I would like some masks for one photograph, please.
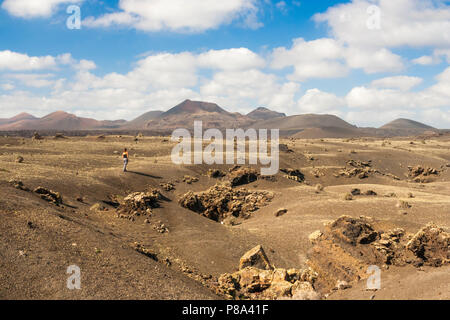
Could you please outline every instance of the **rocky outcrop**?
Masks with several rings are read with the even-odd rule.
[[[42,187],[39,186],[33,190],[33,192],[39,195],[41,199],[59,206],[60,205],[62,204],[63,200],[61,195],[57,192],[55,192],[46,188]]]
[[[197,193],[189,192],[180,197],[179,204],[183,207],[200,214],[212,220],[220,222],[231,216],[242,218],[249,218],[251,213],[266,205],[272,200],[273,196],[272,192],[262,191],[249,191],[245,189],[234,189],[230,186],[217,184],[204,192]]]
[[[439,175],[439,171],[436,169],[428,167],[417,166],[413,167],[411,166],[407,168],[409,169],[407,174],[408,178],[415,182],[420,183],[425,183],[432,182],[432,176],[436,176]]]
[[[297,269],[289,269],[273,268],[270,263],[261,246],[257,246],[248,252],[241,258],[240,265],[240,270],[234,273],[230,273],[222,274],[218,280],[218,291],[230,299],[274,300],[281,299],[288,299],[311,300],[320,299],[320,295],[314,290],[314,285],[317,275],[313,270],[309,268],[301,270]]]
[[[315,289],[321,292],[328,292],[336,287],[336,283],[344,281],[349,284],[368,277],[367,273],[368,267],[374,265],[382,268],[390,265],[401,266],[409,264],[416,266],[426,265],[433,266],[439,266],[449,263],[450,254],[449,249],[450,234],[435,225],[428,225],[415,235],[409,234],[400,228],[383,231],[384,228],[378,226],[376,221],[368,217],[353,218],[348,216],[342,216],[335,221],[326,225],[323,231],[317,231],[309,237],[313,246],[308,255],[308,265],[317,272],[318,276],[315,285]]]

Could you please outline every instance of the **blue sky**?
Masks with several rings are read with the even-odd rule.
[[[442,128],[450,128],[450,1],[429,0],[278,1],[262,0],[122,0],[118,1],[64,0],[20,0],[1,0],[0,9],[0,119],[25,111],[40,117],[57,109],[97,119],[131,119],[149,110],[166,110],[185,99],[195,99],[215,102],[228,110],[246,113],[260,105],[289,114],[310,113],[333,113],[358,126],[378,126],[399,117],[412,118]],[[68,29],[66,22],[71,15],[65,11],[74,4],[80,11],[81,29]]]

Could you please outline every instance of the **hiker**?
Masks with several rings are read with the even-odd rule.
[[[123,172],[127,172],[127,167],[129,159],[129,154],[127,150],[127,148],[125,148],[123,153],[122,155],[124,162]]]

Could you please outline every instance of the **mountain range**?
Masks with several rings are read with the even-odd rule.
[[[214,103],[186,100],[166,112],[160,111],[150,111],[130,121],[122,120],[111,121],[107,120],[101,121],[93,119],[80,117],[63,111],[57,111],[43,117],[39,118],[27,113],[21,113],[9,119],[0,119],[0,131],[22,131],[36,130],[45,131],[112,130],[144,130],[166,134],[177,128],[192,128],[194,121],[203,121],[203,128],[216,128],[220,129],[231,128],[280,129],[281,136],[291,136],[297,138],[339,138],[363,136],[395,136],[421,134],[427,131],[438,131],[434,128],[422,123],[407,119],[397,119],[379,128],[359,128],[334,115],[303,114],[291,116],[264,108],[260,107],[245,115],[235,112],[229,112]]]

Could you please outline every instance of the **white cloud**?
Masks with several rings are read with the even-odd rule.
[[[4,83],[0,85],[0,88],[5,91],[9,91],[15,89],[15,86],[13,84],[9,83]]]
[[[423,0],[353,0],[349,3],[339,4],[331,7],[324,13],[315,15],[314,19],[319,22],[325,22],[330,26],[332,35],[338,40],[352,46],[367,48],[391,48],[405,46],[418,47],[431,46],[448,48],[450,44],[450,7],[441,1]],[[368,28],[368,20],[374,17],[374,12],[368,12],[368,8],[374,5],[379,8],[380,16],[380,29]]]
[[[55,11],[60,4],[79,3],[85,0],[4,0],[2,4],[2,8],[6,10],[10,14],[14,16],[25,18],[46,17],[50,17]]]
[[[246,112],[250,111],[257,105],[262,105],[270,107],[280,111],[291,111],[294,106],[294,96],[300,87],[298,84],[291,82],[282,83],[274,74],[268,74],[256,69],[241,71],[223,71],[215,73],[211,80],[207,80],[200,88],[200,94],[205,100],[216,101],[233,109],[242,112]]]
[[[169,30],[181,32],[199,32],[216,28],[221,25],[228,24],[236,20],[243,20],[246,25],[252,28],[256,28],[262,25],[256,19],[256,14],[258,11],[257,4],[258,0],[229,0],[225,1],[209,0],[190,0],[188,3],[184,0],[120,0],[119,5],[120,11],[104,15],[98,18],[90,17],[84,20],[84,25],[91,27],[107,27],[113,25],[130,26],[139,30],[150,31],[154,31]]]
[[[198,65],[201,67],[214,69],[229,70],[241,70],[257,68],[261,68],[265,66],[265,60],[253,52],[246,48],[232,48],[234,49],[220,50],[211,50],[207,52],[203,53],[198,56]]]
[[[287,14],[288,12],[288,10],[287,5],[285,1],[280,1],[275,4],[276,8],[282,12],[283,14]]]
[[[47,87],[51,86],[55,84],[55,80],[50,78],[52,78],[55,76],[52,74],[8,74],[10,75],[5,75],[5,78],[13,79],[19,81],[26,86],[30,87],[39,88]]]
[[[336,111],[345,106],[345,100],[331,93],[323,92],[318,89],[310,89],[300,98],[297,104],[300,111],[307,113],[317,113],[321,114],[326,113],[336,113]]]
[[[275,69],[280,69],[293,66],[295,71],[289,76],[289,80],[298,81],[303,81],[314,78],[338,78],[347,76],[350,69],[362,69],[369,74],[381,72],[394,72],[402,70],[404,67],[401,57],[384,48],[373,50],[364,49],[356,47],[348,47],[333,39],[329,38],[325,38],[309,41],[300,38],[293,41],[293,46],[289,49],[282,47],[274,49],[271,66]]]
[[[372,87],[380,88],[384,88],[399,89],[403,91],[407,91],[423,82],[423,79],[419,78],[420,77],[401,76],[398,76],[394,77],[388,77],[372,81],[371,86],[372,84]]]
[[[436,58],[438,57],[432,56],[422,56],[420,57],[412,60],[413,65],[414,64],[423,65],[430,65],[440,63],[440,60]]]
[[[348,66],[354,69],[360,68],[369,74],[384,72],[396,72],[401,71],[404,67],[401,57],[384,48],[379,49],[375,50],[363,49],[355,47],[349,47],[345,52],[345,56]]]
[[[362,86],[353,88],[346,96],[347,105],[352,108],[373,109],[381,110],[394,109],[399,109],[408,110],[430,108],[450,108],[450,67],[436,77],[437,83],[421,91],[416,92],[406,91],[403,90],[407,85],[408,80],[400,84],[402,81],[390,79],[391,85],[396,81],[397,89],[387,88],[369,88]]]
[[[52,68],[56,66],[56,62],[55,58],[51,56],[37,57],[31,57],[25,54],[13,52],[8,50],[0,51],[0,70],[22,71],[35,70],[39,70]]]
[[[293,81],[304,81],[311,78],[335,78],[347,75],[348,69],[341,60],[344,58],[345,49],[333,39],[325,38],[309,41],[300,38],[294,40],[291,48],[287,50],[284,46],[273,50],[271,66],[275,69],[281,69],[292,66],[294,67],[294,72],[288,78]]]

